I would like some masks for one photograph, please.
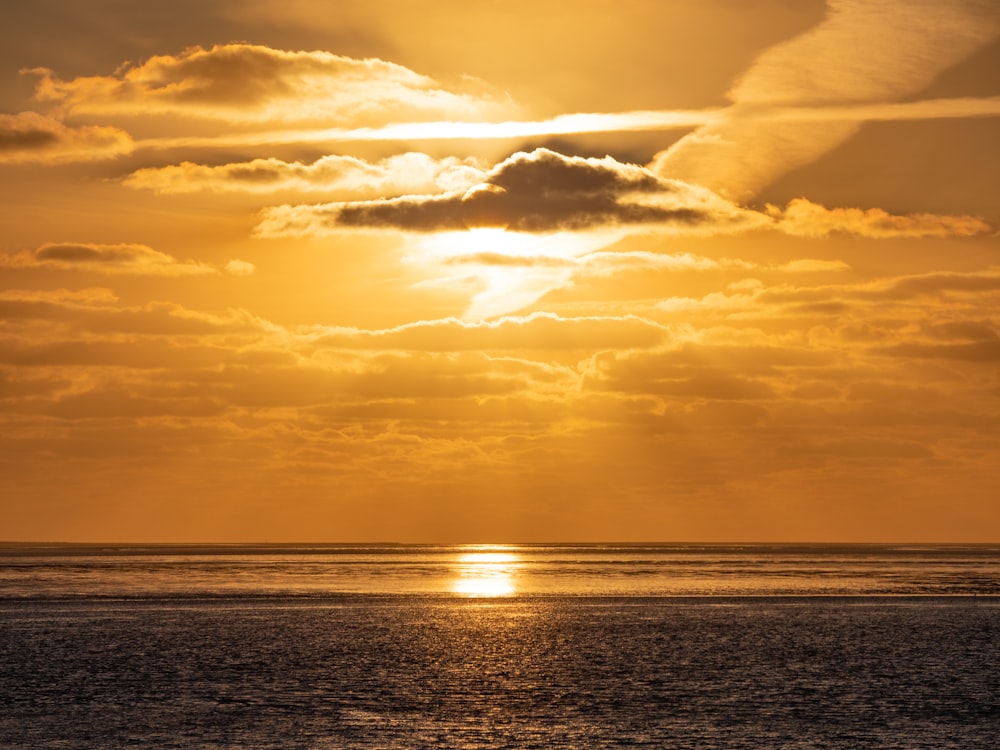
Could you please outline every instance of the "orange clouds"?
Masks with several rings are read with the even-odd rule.
[[[772,206],[767,207],[767,214],[774,219],[779,230],[794,236],[822,237],[836,232],[876,238],[905,237],[916,238],[927,237],[972,236],[994,231],[990,224],[981,218],[970,216],[942,216],[923,214],[903,216],[892,215],[881,209],[836,208],[832,209],[815,204],[805,199],[792,200],[784,209]]]
[[[209,48],[191,47],[176,55],[157,55],[137,65],[125,65],[111,76],[92,76],[63,80],[50,70],[40,67],[29,71],[39,76],[35,97],[40,101],[55,104],[64,113],[116,115],[175,114],[194,117],[259,122],[320,122],[361,127],[403,121],[456,118],[475,120],[512,113],[511,103],[482,83],[466,79],[454,90],[399,65],[372,58],[359,60],[322,51],[283,51],[251,44],[224,44]]]
[[[467,322],[454,319],[420,322],[380,331],[348,330],[331,332],[315,340],[317,346],[351,349],[355,348],[452,351],[475,350],[506,351],[540,350],[545,351],[579,350],[583,351],[606,347],[650,347],[663,341],[668,332],[656,323],[633,316],[616,317],[581,317],[566,319],[550,313],[536,313],[523,317],[504,317],[493,321]]]
[[[58,518],[61,536],[154,537],[435,540],[444,518],[456,534],[533,539],[849,538],[906,536],[935,536],[942,511],[966,539],[996,527],[1000,447],[1000,293],[995,212],[967,200],[990,192],[956,182],[968,164],[939,164],[937,140],[998,111],[994,83],[948,66],[986,49],[970,66],[992,70],[996,10],[986,2],[901,3],[834,0],[826,13],[752,1],[743,9],[628,2],[614,8],[618,55],[580,47],[569,27],[603,40],[608,14],[586,9],[564,25],[565,8],[553,1],[544,8],[554,39],[543,69],[507,84],[539,106],[521,110],[503,91],[464,74],[525,69],[510,50],[523,50],[524,17],[468,31],[467,55],[448,59],[378,3],[352,3],[345,23],[307,34],[272,3],[231,27],[210,9],[168,38],[132,33],[100,59],[62,53],[40,22],[38,47],[21,61],[37,76],[34,94],[10,87],[6,100],[44,112],[0,115],[3,238],[0,250],[0,526],[11,536],[42,538]],[[884,134],[880,171],[826,165],[836,191],[810,171],[819,156],[872,119],[927,135],[928,179],[910,179],[916,136],[901,150]],[[687,12],[719,23],[686,22],[684,51],[661,67],[673,29],[637,29],[638,19],[684,19]],[[558,52],[569,49],[603,76],[596,87]],[[984,138],[967,149],[984,173],[997,146]],[[718,81],[712,89],[671,97],[690,79]],[[453,9],[431,3],[405,12],[454,18]],[[880,194],[862,189],[880,176],[900,189]],[[797,165],[799,172],[757,199],[759,189]],[[261,43],[184,44],[205,40],[252,39]],[[484,45],[500,60],[484,66]],[[315,10],[299,2],[295,19]]]
[[[0,114],[0,162],[17,163],[31,162],[47,164],[55,164],[76,161],[93,161],[118,157],[130,153],[135,145],[130,136],[123,131],[113,127],[99,126],[87,126],[73,127],[46,116],[32,112],[23,112],[15,115]]]
[[[892,215],[881,209],[827,208],[803,199],[792,200],[784,209],[768,205],[763,213],[739,207],[701,187],[663,178],[642,167],[618,162],[610,157],[602,159],[568,157],[544,148],[515,154],[485,172],[470,165],[449,164],[443,181],[480,182],[475,188],[445,191],[440,181],[434,193],[361,201],[265,208],[256,231],[262,237],[320,235],[351,229],[373,229],[424,232],[452,231],[488,225],[519,232],[577,231],[623,226],[687,233],[732,233],[760,229],[774,229],[790,235],[820,237],[835,232],[871,237],[931,237],[970,236],[994,231],[988,222],[973,216]],[[384,193],[402,192],[405,188],[405,161],[394,164],[389,160],[377,166],[352,163],[348,169],[359,185],[384,180]],[[282,166],[261,164],[228,166],[209,171],[213,179],[224,179],[227,170],[237,191],[242,181],[287,185]],[[437,172],[427,158],[407,153],[408,163],[421,165],[424,174]],[[208,174],[200,167],[182,165],[177,171],[178,185],[184,184],[181,172]],[[288,171],[312,175],[323,170],[300,165]],[[130,177],[132,184],[144,184],[142,173]],[[148,175],[151,183],[166,172],[159,170]],[[336,189],[338,177],[328,176],[330,189]],[[344,161],[337,157],[327,157],[333,163]],[[343,176],[345,188],[352,176]]]
[[[536,492],[543,475],[563,484],[593,473],[603,491],[618,485],[625,504],[700,498],[729,496],[719,486],[800,481],[817,471],[855,478],[851,492],[896,485],[895,471],[920,472],[924,482],[947,481],[926,467],[945,457],[981,481],[998,446],[991,427],[1000,420],[994,397],[998,321],[989,316],[1000,301],[996,273],[930,274],[856,283],[811,285],[809,264],[789,265],[784,284],[734,284],[728,294],[739,307],[715,306],[710,295],[678,316],[666,305],[632,304],[643,313],[593,316],[541,312],[480,322],[432,318],[387,328],[277,324],[240,310],[203,311],[169,303],[127,304],[105,290],[6,292],[0,296],[0,407],[5,423],[4,445],[15,439],[29,458],[16,474],[42,460],[30,446],[41,445],[86,487],[94,483],[79,472],[113,464],[124,488],[171,471],[218,486],[224,496],[250,479],[268,496],[283,476],[283,498],[337,490],[375,503],[372,486],[406,487],[417,475],[446,495],[456,491],[448,472],[479,494],[504,475],[517,476]],[[922,306],[924,320],[911,318],[912,301],[931,299],[940,304]],[[973,438],[982,445],[974,455],[958,447]],[[104,446],[98,455],[85,454],[86,440]],[[749,269],[733,265],[726,271],[738,278]]]
[[[48,243],[30,251],[4,255],[0,254],[0,265],[12,268],[48,268],[97,272],[104,274],[131,274],[172,276],[213,274],[218,272],[217,268],[201,263],[178,261],[172,257],[144,245],[126,244],[113,245],[90,243]],[[245,261],[233,260],[228,263],[225,270],[236,275],[247,275],[254,272],[253,266]]]
[[[861,3],[850,0],[829,0],[827,17],[817,26],[762,53],[738,80],[729,93],[733,105],[727,112],[657,155],[654,168],[658,174],[703,185],[739,202],[749,200],[776,178],[794,168],[812,162],[857,132],[864,114],[855,119],[837,117],[837,108],[865,103],[894,103],[930,84],[936,76],[994,39],[1000,31],[1000,17],[995,4],[973,0],[901,4],[892,0],[877,0]],[[822,112],[801,120],[785,118],[783,110],[804,105],[829,107],[833,116],[825,119]]]
[[[257,231],[260,236],[319,234],[350,228],[396,229],[421,232],[458,230],[481,224],[484,213],[511,231],[549,232],[595,228],[618,225],[655,225],[660,229],[695,227],[702,225],[739,227],[758,218],[696,186],[662,179],[641,167],[620,163],[609,157],[602,159],[568,157],[544,148],[529,153],[516,153],[486,173],[482,184],[495,188],[474,193],[459,191],[438,195],[406,197],[373,201],[333,203],[310,206],[284,206],[266,210]]]
[[[178,165],[141,169],[126,177],[125,184],[130,187],[148,189],[167,194],[204,191],[215,192],[243,192],[264,194],[280,191],[303,191],[375,196],[399,194],[428,193],[468,188],[482,180],[485,172],[475,160],[450,157],[435,159],[421,153],[409,152],[371,163],[355,157],[338,155],[325,156],[311,163],[287,162],[272,158],[213,166],[184,162]]]

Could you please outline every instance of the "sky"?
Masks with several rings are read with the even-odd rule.
[[[14,541],[233,542],[849,541],[996,542],[1000,533],[1000,8],[994,0],[427,0],[210,0],[137,3],[126,0],[0,2],[0,539]]]

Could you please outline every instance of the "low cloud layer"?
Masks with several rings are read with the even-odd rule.
[[[510,500],[509,476],[533,491],[580,481],[601,493],[620,492],[624,504],[682,503],[761,496],[760,489],[781,490],[784,503],[804,481],[820,499],[804,508],[814,514],[849,497],[864,505],[891,491],[907,500],[956,485],[985,509],[996,488],[998,320],[999,284],[995,273],[931,274],[810,287],[805,277],[774,286],[741,284],[729,291],[744,308],[723,310],[706,297],[702,306],[672,313],[664,306],[641,315],[571,316],[543,313],[472,324],[452,319],[427,320],[386,328],[282,326],[238,310],[202,311],[168,303],[127,304],[105,289],[0,292],[0,412],[4,420],[2,465],[9,480],[55,489],[70,478],[74,492],[94,491],[127,505],[139,488],[165,486],[176,507],[193,514],[204,499],[177,491],[178,475],[200,485],[214,482],[236,502],[253,488],[266,488],[274,503],[306,502],[317,493],[354,493],[367,507],[387,508],[401,489],[431,483],[434,491]],[[838,313],[788,314],[806,303],[839,303]],[[914,320],[910,301],[920,297],[938,300]],[[392,489],[390,496],[372,495],[372,477]],[[757,503],[740,517],[747,521],[767,505]],[[94,477],[113,473],[114,487]],[[43,471],[57,459],[60,472]]]

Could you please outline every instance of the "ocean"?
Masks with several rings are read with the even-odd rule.
[[[1000,748],[1000,545],[282,545],[142,546],[0,544],[0,748]]]

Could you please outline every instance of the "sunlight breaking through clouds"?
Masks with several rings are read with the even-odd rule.
[[[516,0],[495,3],[365,1],[323,10],[312,4],[187,3],[171,14],[149,4],[56,0],[0,14],[9,71],[0,77],[0,278],[0,527],[12,538],[195,540],[308,539],[439,541],[583,539],[979,539],[997,526],[1000,459],[997,140],[1000,7],[990,0],[666,3],[623,0],[613,10]],[[517,593],[517,564],[506,549],[469,549],[473,561],[456,560],[455,584],[476,597]]]

